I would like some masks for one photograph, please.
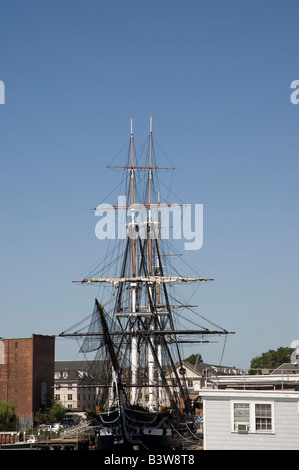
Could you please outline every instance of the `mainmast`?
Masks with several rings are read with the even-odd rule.
[[[134,150],[133,127],[132,118],[131,121],[131,134],[130,138],[131,160],[131,170],[130,168],[131,176],[131,232],[132,254],[132,277],[134,278],[136,275],[136,254],[135,235],[136,231],[135,222],[135,211],[134,206],[135,202],[134,187]],[[135,405],[137,404],[137,388],[136,388],[138,380],[138,340],[136,335],[133,335],[131,342],[131,363],[132,385],[132,404]],[[131,331],[135,332],[136,326],[136,289],[137,285],[135,282],[131,282],[130,286],[131,288]]]
[[[152,227],[151,212],[151,208],[152,172],[152,114],[150,118],[149,151],[149,162],[148,177],[149,195],[148,226],[148,274],[151,275],[152,273],[152,248],[151,231]],[[155,341],[153,336],[150,336],[149,339],[150,344],[148,350],[148,362],[149,390],[149,410],[154,412],[155,405],[155,401],[154,390],[153,386],[155,382],[155,370],[154,357]],[[153,304],[153,300],[152,283],[149,286],[149,294],[150,298],[149,309],[150,311]],[[156,325],[154,325],[152,320],[150,326],[150,330],[154,329]],[[158,359],[161,359],[161,350],[158,354]]]
[[[148,177],[149,193],[149,201],[148,222],[149,225],[148,230],[148,270],[150,276],[152,273],[152,259],[151,226],[151,206],[152,200],[151,202],[152,178],[152,168],[151,170],[152,162],[152,114],[150,117],[150,124],[149,145],[149,168],[148,173],[149,179]]]
[[[130,140],[131,162],[131,167],[130,171],[131,175],[131,224],[132,232],[136,231],[135,230],[135,211],[134,206],[135,202],[134,189],[134,148],[133,127],[133,123],[131,118],[131,133]],[[136,272],[136,260],[135,241],[135,237],[133,236],[131,237],[132,243],[132,273],[133,277],[135,276]]]

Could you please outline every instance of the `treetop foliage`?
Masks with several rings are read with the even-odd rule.
[[[250,374],[259,373],[261,369],[266,369],[273,370],[277,368],[281,365],[285,363],[291,363],[291,355],[294,349],[289,347],[279,347],[276,351],[271,349],[267,352],[262,353],[260,356],[254,357],[251,361],[251,366],[250,364],[251,369]]]

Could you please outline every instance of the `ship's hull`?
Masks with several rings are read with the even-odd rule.
[[[182,440],[172,434],[164,435],[156,430],[154,431],[146,429],[140,431],[137,437],[136,434],[132,440],[128,440],[121,434],[121,430],[114,429],[110,435],[110,429],[104,428],[97,430],[95,441],[95,450],[108,451],[138,450],[153,451],[158,451],[181,450],[182,448]]]
[[[185,417],[178,419],[170,415],[166,415],[161,413],[152,413],[137,411],[127,408],[120,413],[119,411],[114,411],[110,413],[102,413],[98,417],[100,423],[97,429],[95,439],[95,449],[107,451],[136,450],[147,450],[151,451],[159,449],[160,451],[175,450],[181,450],[186,442],[196,441],[195,428],[193,433],[191,419],[188,423]]]
[[[157,451],[158,448],[159,451],[182,450],[182,442],[177,438],[167,436],[155,435],[140,435],[135,442],[129,442],[120,437],[116,435],[105,435],[105,430],[104,433],[100,433],[96,435],[95,442],[95,450],[104,451],[111,451],[111,452],[136,450],[151,451]]]

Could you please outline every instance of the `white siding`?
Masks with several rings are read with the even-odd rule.
[[[299,398],[297,402],[288,402],[280,401],[275,404],[276,435],[277,439],[275,440],[280,443],[280,448],[285,449],[293,449],[299,450],[299,417],[298,408]]]
[[[204,448],[207,450],[265,450],[299,450],[299,416],[298,409],[299,395],[297,399],[270,397],[268,399],[263,396],[259,397],[250,397],[250,391],[246,396],[240,397],[227,396],[221,397],[221,392],[218,397],[204,397]],[[232,402],[238,402],[246,403],[273,403],[273,432],[249,432],[245,434],[232,431]]]

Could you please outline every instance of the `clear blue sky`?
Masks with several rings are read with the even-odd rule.
[[[93,307],[94,291],[70,283],[102,256],[103,246],[94,233],[96,218],[91,210],[116,186],[118,175],[105,167],[128,139],[132,116],[136,139],[143,142],[148,134],[149,114],[154,111],[154,135],[175,168],[171,189],[187,203],[202,203],[204,207],[204,243],[201,250],[187,254],[193,265],[216,281],[202,288],[196,300],[202,315],[236,333],[226,341],[223,364],[249,367],[251,358],[271,349],[286,346],[299,337],[298,306],[298,152],[299,106],[290,103],[291,81],[299,79],[299,5],[297,1],[169,0],[150,1],[50,0],[2,0],[0,6],[0,79],[5,83],[5,105],[0,105],[1,205],[0,258],[0,337],[26,337],[32,334],[57,334],[88,315]],[[219,343],[204,346],[200,352],[206,362],[219,363],[223,348],[222,338]],[[73,359],[64,340],[57,348],[57,359]]]

